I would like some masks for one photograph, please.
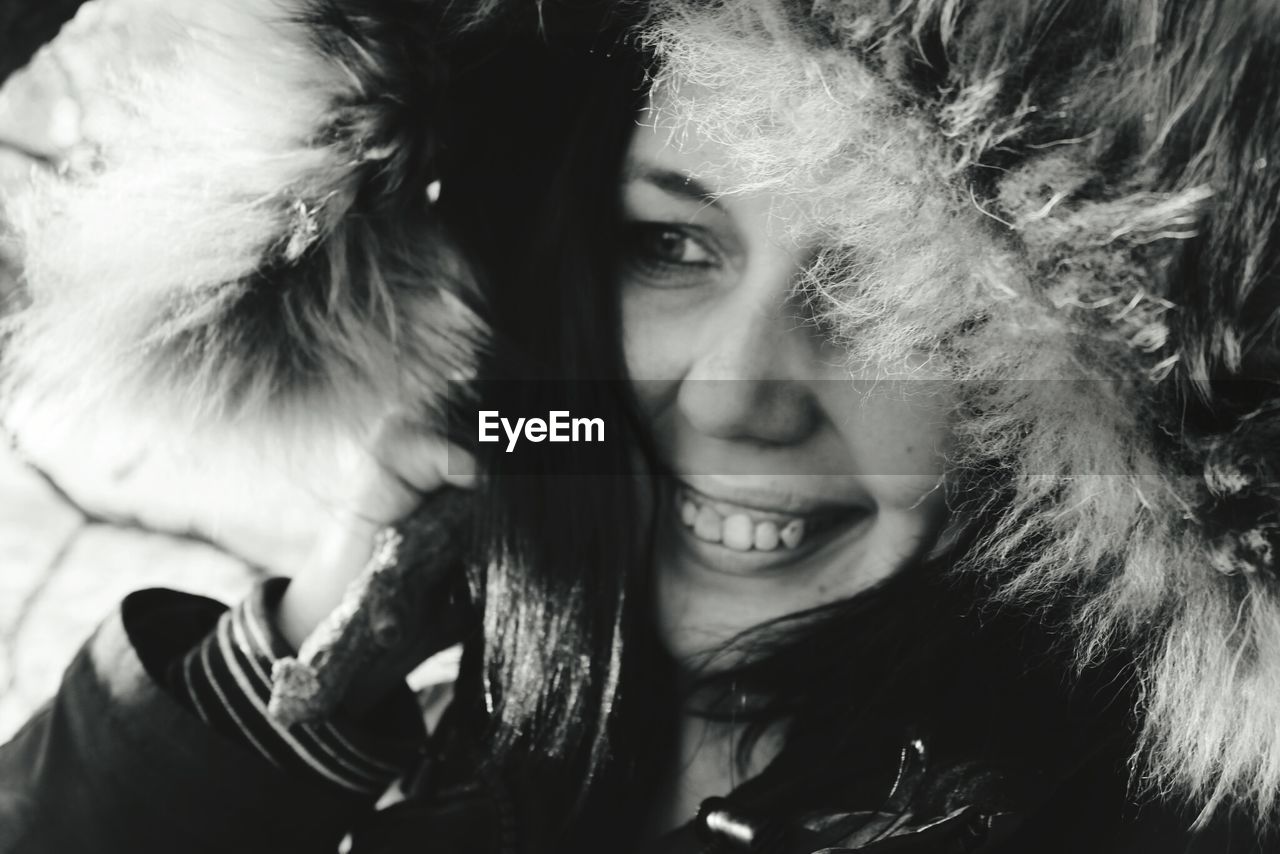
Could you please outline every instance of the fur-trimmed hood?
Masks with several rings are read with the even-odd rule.
[[[1208,808],[1231,804],[1274,814],[1280,794],[1280,289],[1280,12],[1261,0],[747,0],[731,3],[659,1],[636,15],[638,41],[656,56],[672,124],[689,121],[739,154],[738,171],[814,201],[808,223],[834,247],[813,265],[810,285],[854,364],[923,352],[959,390],[955,469],[984,535],[962,563],[999,581],[999,600],[1071,615],[1083,664],[1123,647],[1135,656],[1143,736],[1137,779]],[[430,212],[431,152],[438,121],[431,113],[433,4],[384,0],[229,0],[234,37],[202,26],[181,43],[167,73],[120,83],[131,119],[102,144],[93,170],[45,180],[6,206],[25,264],[26,298],[7,328],[10,393],[83,401],[124,397],[248,423],[314,419],[319,411],[360,430],[377,416],[435,401],[442,377],[467,372],[478,329],[467,305],[468,269]],[[909,204],[919,213],[911,229],[888,228],[876,208]]]
[[[836,247],[813,264],[811,282],[855,365],[923,353],[958,389],[956,466],[970,510],[984,520],[983,538],[961,565],[1002,581],[1001,602],[1068,613],[1084,664],[1122,645],[1136,655],[1143,731],[1139,781],[1212,807],[1227,802],[1273,810],[1280,784],[1280,619],[1276,597],[1280,554],[1280,332],[1274,118],[1280,90],[1271,7],[1244,3],[831,2],[799,14],[796,4],[745,3],[698,11],[668,8],[648,30],[675,127],[687,122],[739,154],[735,169],[813,204],[808,228]],[[892,211],[913,210],[910,224]]]

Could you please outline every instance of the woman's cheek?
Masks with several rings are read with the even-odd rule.
[[[854,391],[825,401],[854,470],[869,481],[891,506],[909,506],[934,487],[944,470],[955,441],[951,421],[952,402],[949,388],[940,381],[890,380],[857,381]]]
[[[660,301],[642,289],[628,289],[622,305],[623,352],[628,373],[634,384],[636,396],[647,411],[654,412],[687,372],[690,356],[688,349],[691,333],[686,322],[661,308]]]

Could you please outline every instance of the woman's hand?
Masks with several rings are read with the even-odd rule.
[[[428,434],[400,420],[384,423],[352,480],[349,505],[338,508],[336,522],[320,537],[308,565],[298,571],[278,607],[277,627],[295,650],[341,602],[349,586],[368,564],[378,531],[409,516],[428,494],[444,486],[471,487],[475,481],[474,465],[469,455],[437,436]],[[448,572],[453,566],[423,567],[423,571]],[[449,472],[452,458],[454,473]],[[467,473],[457,473],[464,466]]]

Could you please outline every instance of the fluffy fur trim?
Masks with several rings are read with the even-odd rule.
[[[1280,443],[1280,249],[1275,222],[1280,191],[1280,29],[1271,3],[1232,1],[993,0],[828,0],[811,4],[749,0],[733,3],[664,3],[644,37],[662,62],[657,83],[671,128],[692,128],[727,145],[742,187],[772,187],[803,203],[788,223],[831,247],[812,267],[809,287],[847,344],[851,366],[906,364],[912,353],[955,382],[959,439],[954,461],[968,510],[986,521],[981,541],[962,563],[999,581],[1001,602],[1069,610],[1082,666],[1122,646],[1136,653],[1143,744],[1136,779],[1163,794],[1190,798],[1209,813],[1225,804],[1272,816],[1280,802]]]
[[[97,144],[89,167],[37,179],[33,188],[5,205],[25,275],[24,304],[5,324],[9,398],[65,405],[79,418],[99,403],[163,412],[189,426],[214,424],[329,425],[357,431],[391,412],[437,423],[446,380],[469,375],[480,330],[470,305],[476,293],[468,271],[430,211],[432,93],[438,85],[420,4],[392,0],[370,3],[312,0],[292,6],[267,0],[227,0],[204,9],[204,23],[171,22],[172,53],[161,66],[125,67],[110,91],[120,102],[122,120]]]

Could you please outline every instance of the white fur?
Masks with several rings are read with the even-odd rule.
[[[6,322],[9,393],[84,414],[100,406],[160,410],[187,429],[229,423],[312,429],[317,425],[360,431],[395,409],[420,413],[443,394],[444,382],[466,372],[476,331],[474,319],[448,289],[468,287],[468,272],[430,223],[404,238],[343,221],[369,169],[358,147],[325,139],[336,103],[359,102],[363,82],[340,62],[315,50],[308,27],[290,18],[301,10],[268,0],[222,0],[215,25],[172,25],[180,35],[169,62],[131,67],[110,90],[127,115],[97,144],[95,164],[83,173],[39,176],[30,190],[5,204],[24,267],[27,304]],[[312,287],[293,291],[253,277],[271,260],[314,265]],[[256,297],[277,304],[278,324],[264,334],[236,319],[243,300]]]

